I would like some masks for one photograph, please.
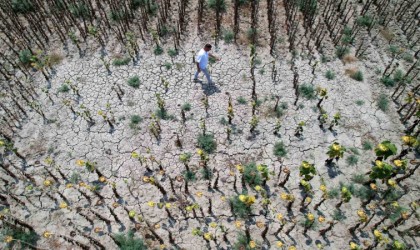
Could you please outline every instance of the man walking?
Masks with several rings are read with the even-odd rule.
[[[211,57],[219,61],[221,59],[217,57],[208,52],[210,51],[212,47],[210,44],[206,44],[203,49],[201,49],[198,53],[196,57],[196,60],[197,70],[194,77],[194,81],[198,81],[198,74],[202,71],[205,75],[207,79],[208,84],[212,84],[213,83],[207,69],[207,66],[209,57]]]

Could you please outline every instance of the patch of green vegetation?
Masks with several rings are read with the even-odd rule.
[[[184,179],[190,182],[194,182],[196,179],[196,173],[192,171],[184,171],[183,173]]]
[[[244,166],[243,176],[244,178],[245,183],[248,183],[251,187],[262,184],[263,179],[261,175],[260,171],[258,171],[256,164],[252,162]]]
[[[236,241],[233,246],[233,249],[236,250],[251,250],[255,248],[251,248],[249,244],[250,240],[250,239],[247,238],[245,234],[241,232],[242,233],[238,233]],[[248,2],[245,0],[240,0],[240,1],[244,2]]]
[[[237,101],[238,103],[243,105],[247,104],[247,101],[244,97],[240,96],[237,98]]]
[[[13,5],[11,6],[14,13],[19,14],[25,14],[31,12],[35,10],[34,6],[31,0],[12,0],[11,4]]]
[[[377,106],[381,111],[386,112],[388,111],[389,105],[389,101],[388,97],[384,94],[381,94],[378,99],[377,102]]]
[[[212,9],[216,11],[222,12],[226,12],[227,7],[226,2],[225,0],[208,0],[207,2],[207,6],[211,9]]]
[[[85,3],[81,2],[75,2],[77,3],[69,4],[69,8],[70,12],[74,17],[79,18],[85,18],[89,17],[91,13],[90,12],[89,8]]]
[[[413,63],[414,61],[414,56],[407,52],[406,52],[402,54],[402,59],[409,63]]]
[[[210,154],[214,152],[216,150],[217,146],[216,140],[214,139],[214,135],[210,134],[206,134],[204,135],[200,134],[197,140],[198,147]]]
[[[162,47],[158,45],[154,48],[154,53],[155,55],[159,55],[163,54],[164,51]]]
[[[249,28],[246,33],[247,35],[248,40],[251,41],[253,38],[254,37],[258,35],[258,33],[257,29],[253,28]]]
[[[351,166],[357,165],[359,159],[358,158],[356,155],[349,155],[346,159],[346,163]]]
[[[305,98],[309,100],[317,98],[316,97],[316,92],[314,86],[310,84],[303,84],[299,86],[299,93]]]
[[[134,88],[139,88],[140,84],[140,80],[138,76],[134,76],[130,78],[129,78],[127,82],[129,86],[133,87]]]
[[[219,121],[220,124],[223,125],[228,125],[228,122],[225,117],[222,117]]]
[[[21,229],[17,227],[13,228],[3,225],[3,229],[2,229],[0,234],[6,236],[10,236],[14,239],[11,242],[7,243],[7,248],[5,249],[31,249],[35,247],[32,247],[37,245],[37,242],[40,238],[38,234],[36,232],[32,231],[28,231]],[[17,245],[16,247],[14,246]]]
[[[174,57],[178,55],[178,51],[175,49],[168,49],[168,52],[167,52],[170,57]]]
[[[344,46],[337,46],[336,49],[336,56],[340,59],[342,59],[344,56],[349,54],[350,53],[350,49],[348,47]]]
[[[24,49],[19,52],[19,59],[23,64],[28,65],[31,63],[32,56],[33,56],[30,50],[28,49]]]
[[[334,188],[328,191],[328,197],[333,198],[337,198],[340,194],[340,190],[336,188]]]
[[[363,141],[362,144],[363,151],[364,150],[372,150],[373,148],[373,144],[369,141],[365,140],[367,141]]]
[[[165,61],[164,66],[166,69],[166,70],[170,70],[172,68],[172,64],[168,62],[166,62]]]
[[[344,213],[345,212],[343,212],[340,210],[335,210],[332,217],[333,217],[334,220],[338,221],[342,221],[346,219],[347,218]]]
[[[277,142],[274,146],[273,150],[273,154],[277,157],[285,157],[287,155],[287,151],[283,142]]]
[[[232,43],[232,42],[234,38],[234,32],[229,30],[228,30],[224,32],[224,34],[223,38],[224,42],[228,44]]]
[[[364,105],[365,101],[363,100],[357,100],[355,101],[356,105],[360,106]]]
[[[57,91],[60,93],[65,93],[69,92],[70,88],[67,84],[63,83],[58,89]]]
[[[352,152],[352,153],[356,155],[360,155],[360,153],[358,149],[354,147],[352,147],[348,149]]]
[[[236,196],[232,198],[231,197],[230,202],[234,215],[241,218],[248,218],[252,213],[252,207],[244,202],[240,200],[239,196]],[[245,195],[246,195],[246,193],[242,194]]]
[[[155,111],[155,115],[159,118],[165,120],[170,120],[174,119],[174,116],[169,114],[166,109],[158,109]]]
[[[356,72],[351,74],[350,77],[355,80],[358,81],[363,81],[364,79],[363,73],[359,70],[357,71]]]
[[[262,67],[259,71],[260,76],[261,75],[264,75],[265,71]]]
[[[115,66],[119,66],[128,65],[131,59],[128,57],[124,57],[126,58],[115,58],[112,63]]]
[[[110,12],[111,20],[116,21],[116,22],[124,20],[128,18],[128,16],[125,11],[121,9],[122,10],[115,10]]]
[[[381,82],[387,87],[393,87],[395,86],[395,82],[394,79],[393,79],[389,76],[384,76],[381,78]]]
[[[354,174],[351,179],[352,181],[356,183],[361,184],[365,183],[369,178],[365,175],[367,174]]]
[[[361,26],[363,26],[367,28],[371,28],[374,24],[374,19],[370,16],[368,15],[364,15],[364,16],[359,17],[356,19],[356,23]]]
[[[130,119],[130,128],[134,129],[137,128],[137,125],[142,122],[143,119],[138,115],[132,115]]]
[[[335,79],[336,74],[335,73],[334,71],[330,70],[328,70],[325,75],[325,76],[328,80],[332,80]]]
[[[191,104],[187,102],[188,103],[184,103],[181,107],[182,110],[186,111],[190,111],[191,109]]]
[[[200,170],[201,176],[202,174],[203,179],[207,180],[211,180],[213,176],[213,172],[208,168],[203,168]]]
[[[122,234],[116,234],[114,237],[115,240],[117,244],[121,250],[146,250],[147,248],[142,239],[138,238],[139,237],[134,237],[134,233],[131,229],[127,234],[128,235]]]
[[[393,80],[396,82],[399,82],[403,80],[404,76],[404,72],[400,69],[398,69],[394,72],[393,76]]]

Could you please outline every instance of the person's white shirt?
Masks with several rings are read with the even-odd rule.
[[[205,69],[207,67],[208,61],[208,56],[209,58],[208,52],[207,52],[203,49],[201,49],[198,53],[196,57],[196,62],[200,64],[199,65],[200,69]]]

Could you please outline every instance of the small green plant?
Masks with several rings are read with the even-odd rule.
[[[354,174],[351,179],[354,182],[359,184],[363,184],[364,183],[368,180],[365,174]]]
[[[158,45],[154,48],[154,53],[155,55],[159,55],[163,54],[164,51],[162,47]]]
[[[37,241],[41,238],[35,232],[31,230],[29,231],[24,230],[17,227],[13,228],[11,228],[7,226],[3,226],[3,228],[0,234],[4,236],[4,240],[7,244],[8,248],[5,249],[28,249],[32,248],[37,245]],[[15,245],[16,244],[20,247],[14,247]]]
[[[191,109],[191,104],[187,102],[188,103],[184,103],[181,107],[182,110],[186,111],[190,111]]]
[[[344,59],[342,58],[350,53],[350,49],[348,47],[342,46],[337,46],[336,51],[336,56],[340,59]]]
[[[234,214],[238,217],[243,218],[248,218],[252,213],[252,205],[255,201],[255,196],[249,195],[245,193],[242,194],[234,197],[230,199],[230,203]]]
[[[115,58],[112,63],[115,66],[119,66],[128,65],[131,59],[128,57],[124,57],[126,58]]]
[[[228,125],[228,122],[225,117],[222,117],[219,121],[219,123],[222,125],[226,125],[224,126]]]
[[[32,56],[33,56],[30,50],[28,49],[24,49],[26,50],[21,50],[19,53],[19,59],[23,64],[28,65],[30,64],[32,60]]]
[[[397,149],[396,145],[387,140],[385,141],[383,141],[379,144],[377,146],[374,150],[377,157],[382,157],[385,159],[392,155],[396,155],[397,151]]]
[[[140,80],[138,76],[134,76],[130,78],[129,78],[127,82],[129,86],[133,87],[134,88],[139,88],[140,84]]]
[[[11,0],[12,8],[13,12],[19,14],[19,13],[23,14],[34,11],[35,9],[33,4],[31,0],[13,0],[12,2]]]
[[[198,147],[205,151],[205,152],[209,154],[213,153],[216,149],[217,148],[217,144],[214,138],[214,135],[210,134],[202,134],[198,137],[197,141]]]
[[[261,185],[263,180],[263,178],[256,164],[252,162],[244,166],[243,174],[244,180],[247,183],[252,187],[256,185]]]
[[[178,55],[178,51],[175,49],[168,49],[168,52],[167,52],[170,57],[174,57]]]
[[[333,214],[332,218],[337,221],[342,221],[346,219],[348,217],[346,217],[344,212],[340,210],[335,210]]]
[[[250,248],[250,241],[251,241],[245,234],[241,232],[242,233],[238,233],[236,241],[233,246],[233,249],[236,250],[251,250],[256,248]],[[245,2],[245,0],[240,0],[240,2]]]
[[[314,176],[316,173],[315,165],[310,163],[306,161],[303,161],[300,166],[299,169],[299,174],[300,176],[304,176],[304,180],[307,181],[311,180]]]
[[[363,140],[362,145],[363,150],[372,150],[373,148],[373,144],[369,141],[364,141]]]
[[[130,230],[127,234],[128,235],[122,234],[118,234],[114,236],[114,238],[117,244],[121,250],[135,250],[133,249],[140,250],[146,250],[147,248],[142,239],[135,237],[134,236],[134,232]]]
[[[336,75],[334,71],[330,70],[328,70],[325,75],[325,76],[328,80],[332,80],[334,79]]]
[[[75,17],[78,18],[85,18],[90,16],[90,14],[89,7],[85,4],[81,2],[77,2],[79,3],[71,4],[69,6],[70,13]]]
[[[394,79],[393,79],[389,76],[385,76],[381,78],[381,82],[387,87],[393,87],[395,86],[395,82]]]
[[[277,157],[282,158],[280,157],[285,157],[287,155],[287,151],[283,142],[277,142],[274,146],[273,150],[273,154]]]
[[[60,93],[67,93],[70,89],[70,88],[67,84],[63,83],[58,89],[57,91]]]
[[[188,170],[183,172],[184,179],[188,181],[189,182],[194,182],[196,179],[196,173],[192,171]]]
[[[360,106],[364,105],[365,101],[361,100],[357,100],[355,101],[356,105]]]
[[[234,37],[234,35],[233,31],[228,30],[226,31],[225,32],[223,38],[224,42],[228,44],[229,44],[233,41]]]
[[[389,101],[388,97],[384,94],[381,94],[378,99],[377,102],[377,107],[384,112],[387,112],[389,107]]]
[[[414,62],[414,58],[410,53],[406,52],[402,54],[402,59],[409,63],[413,63]]]
[[[134,129],[138,127],[136,126],[141,122],[142,122],[143,119],[138,115],[132,115],[130,119],[130,128]]]
[[[316,92],[314,86],[309,84],[301,84],[303,85],[299,86],[299,93],[305,98],[309,100],[314,99],[316,99]]]
[[[206,168],[202,168],[200,171],[200,172],[202,176],[205,180],[211,180],[213,176],[213,172],[210,169]]]
[[[247,101],[244,97],[240,96],[237,98],[237,101],[238,103],[243,105],[247,104]]]
[[[357,81],[363,81],[364,79],[363,73],[359,70],[355,72],[350,75],[351,78]]]
[[[168,62],[166,62],[165,61],[164,66],[166,69],[166,70],[170,70],[172,68],[172,64]]]
[[[258,33],[257,29],[253,28],[249,28],[246,33],[247,35],[248,40],[251,41],[252,41],[252,39],[258,35]]]
[[[227,6],[225,0],[208,0],[207,3],[208,7],[216,11],[222,12],[226,12]]]
[[[346,163],[351,166],[357,165],[359,159],[358,158],[356,155],[351,155],[346,158]]]
[[[371,16],[367,15],[363,15],[365,16],[361,16],[356,19],[356,22],[359,26],[363,26],[369,29],[370,28],[374,25],[374,20]]]

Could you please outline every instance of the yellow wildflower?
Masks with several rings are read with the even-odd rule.
[[[255,190],[259,192],[260,191],[262,190],[261,186],[257,185],[256,187],[255,185]]]
[[[161,250],[165,249],[166,247],[166,245],[165,244],[161,244],[160,247]]]
[[[201,149],[197,149],[197,153],[200,157],[201,156],[204,154],[204,151]]]
[[[370,186],[372,190],[377,190],[377,185],[375,183],[371,183]]]
[[[242,164],[241,166],[240,164],[236,166],[236,169],[241,173],[243,173],[244,170]]]
[[[76,160],[76,165],[81,166],[79,167],[85,166],[85,161],[80,159]]]
[[[283,216],[281,213],[278,213],[276,217],[278,220],[283,220],[284,217]]]
[[[4,240],[6,243],[9,243],[13,241],[13,237],[9,235],[5,237]]]
[[[171,203],[165,203],[165,207],[169,209],[173,206],[172,205]]]
[[[144,180],[142,181],[147,183],[150,182],[150,178],[147,176],[143,176],[142,180]]]
[[[0,140],[0,147],[5,145],[5,142],[2,140]]]
[[[253,195],[249,196],[246,203],[249,205],[253,204],[254,203],[256,199],[255,196],[251,196]]]
[[[136,152],[132,152],[131,155],[131,157],[135,159],[139,158],[139,154]]]
[[[373,232],[375,237],[378,239],[381,239],[382,237],[382,235],[380,231],[376,230],[374,230],[374,232]]]
[[[217,223],[216,222],[212,222],[208,225],[212,228],[216,228],[217,227]]]
[[[384,152],[388,150],[388,147],[381,143],[381,144],[378,145],[378,148],[379,150]]]
[[[321,223],[325,222],[325,217],[323,216],[319,216],[318,219],[319,222]]]
[[[288,194],[286,193],[282,193],[281,195],[281,199],[286,200],[288,199]]]
[[[248,197],[245,195],[239,195],[239,200],[242,202],[246,202],[246,201]]]
[[[158,223],[157,222],[154,226],[155,229],[159,229],[160,228],[160,224]]]
[[[50,180],[45,180],[43,183],[44,186],[47,187],[51,186],[52,185],[52,181]]]
[[[129,211],[129,217],[131,218],[135,217],[136,213],[134,210],[130,210],[132,211]]]
[[[252,248],[252,249],[256,247],[256,243],[255,242],[251,240],[249,243],[249,247]]]
[[[102,228],[98,227],[96,227],[95,229],[94,227],[94,232],[97,233],[98,233],[102,232]]]
[[[116,208],[120,205],[116,202],[114,202],[112,205],[113,208]]]
[[[196,196],[201,197],[202,197],[203,193],[201,192],[196,192]]]
[[[387,183],[390,187],[395,188],[397,185],[396,181],[392,179],[389,179],[387,182]]]
[[[351,250],[355,250],[359,249],[359,247],[356,243],[352,242],[350,242],[350,248]]]
[[[186,209],[186,211],[192,211],[193,210],[193,206],[187,206]]]
[[[235,221],[235,225],[238,229],[239,228],[242,226],[242,223],[239,221]]]
[[[327,190],[327,187],[324,185],[320,185],[320,189],[323,193],[324,192]]]
[[[310,164],[308,162],[304,161],[302,163],[302,167],[305,168],[309,168],[310,166]]]
[[[226,197],[225,196],[221,196],[221,200],[224,201],[226,201]]]
[[[44,231],[43,233],[43,237],[46,238],[50,238],[52,235],[52,233],[48,231]]]
[[[308,213],[307,215],[307,219],[310,221],[312,221],[316,218],[315,217],[312,213]]]
[[[66,188],[72,188],[73,186],[73,184],[72,183],[68,183],[67,185],[66,183]]]
[[[335,143],[333,145],[332,143],[332,148],[334,151],[338,151],[342,148],[341,147],[339,144]]]
[[[264,165],[259,164],[258,166],[257,164],[257,170],[259,171],[263,171],[265,169]]]
[[[305,203],[310,204],[312,200],[312,198],[310,197],[306,197],[305,199]]]
[[[409,217],[409,213],[407,211],[403,211],[402,213],[401,211],[401,217],[405,220],[407,220]]]
[[[61,209],[64,209],[68,207],[68,204],[65,202],[61,202],[59,206]]]
[[[205,233],[204,236],[205,239],[208,240],[212,240],[213,236],[211,233]]]
[[[49,165],[53,163],[53,159],[49,156],[48,157],[44,159],[44,162]]]
[[[341,192],[343,193],[347,193],[348,191],[349,190],[345,187],[342,187]]]
[[[149,205],[147,206],[153,207],[157,204],[153,201],[149,201],[147,204]]]
[[[394,166],[401,167],[403,166],[403,161],[399,160],[395,160],[392,162],[396,165]]]
[[[280,248],[284,246],[282,245],[284,245],[282,241],[277,241],[276,243],[276,247]]]
[[[87,186],[84,182],[80,182],[79,185],[81,187],[86,187]]]
[[[291,246],[287,249],[290,250],[296,250],[296,247],[295,246]]]
[[[107,178],[106,180],[106,177],[102,176],[99,178],[99,181],[103,183],[106,182]]]

